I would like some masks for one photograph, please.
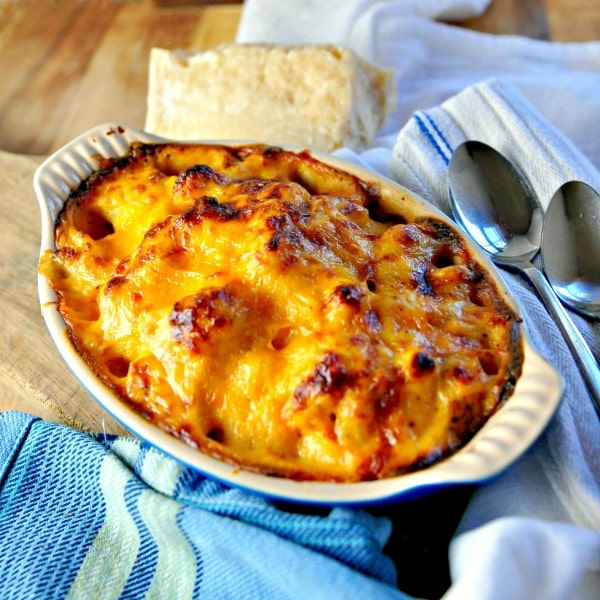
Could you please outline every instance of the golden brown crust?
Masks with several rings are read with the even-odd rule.
[[[58,294],[58,306],[77,348],[102,379],[146,418],[201,450],[266,473],[302,479],[353,481],[387,477],[433,462],[465,443],[511,391],[522,364],[517,318],[498,292],[492,279],[453,228],[413,207],[392,219],[378,214],[382,197],[390,205],[389,191],[318,161],[307,153],[294,153],[264,146],[229,147],[164,144],[134,146],[129,157],[106,165],[74,192],[66,204],[56,228],[56,252],[42,257],[41,269]]]

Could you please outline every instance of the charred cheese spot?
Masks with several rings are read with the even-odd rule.
[[[335,298],[340,302],[347,305],[355,307],[359,307],[361,302],[365,295],[364,290],[358,284],[344,284],[337,286],[331,296],[331,297]]]
[[[55,232],[56,251],[41,256],[40,269],[57,292],[57,305],[76,348],[106,384],[145,418],[201,451],[249,469],[284,477],[346,482],[388,477],[433,463],[464,444],[509,395],[522,367],[518,318],[499,293],[493,281],[455,231],[398,192],[328,165],[305,153],[258,145],[134,144],[128,157],[101,161],[103,166],[72,193],[59,217]]]
[[[202,210],[202,214],[204,218],[212,218],[216,220],[227,220],[236,218],[240,215],[240,211],[236,209],[233,205],[226,203],[220,203],[215,197],[204,197],[201,202]]]
[[[111,374],[118,378],[123,378],[127,376],[129,369],[129,361],[122,357],[115,357],[106,360],[106,365]]]
[[[333,352],[328,352],[322,360],[316,365],[312,374],[295,389],[293,405],[294,409],[299,410],[306,408],[308,402],[312,399],[319,395],[327,394],[335,398],[339,398],[344,394],[346,387],[352,384],[355,376],[349,372],[339,356]]]
[[[174,305],[169,321],[173,338],[190,350],[199,352],[202,344],[208,340],[212,330],[224,327],[232,319],[227,316],[225,308],[232,304],[231,299],[225,292],[219,290],[209,294],[205,293],[186,298]]]
[[[411,363],[411,372],[413,377],[417,378],[431,372],[435,369],[435,361],[431,356],[424,352],[417,352],[413,357]]]
[[[466,368],[461,365],[456,365],[453,370],[453,376],[457,379],[466,384],[471,383],[475,379],[476,375],[472,372]]]
[[[222,186],[229,182],[229,178],[219,173],[207,165],[203,164],[198,164],[188,169],[179,175],[174,183],[173,192],[174,195],[184,195],[188,196],[199,195],[204,195],[205,188],[210,184],[215,184]]]
[[[247,310],[241,299],[225,288],[210,290],[205,290],[201,293],[190,296],[176,302],[170,314],[169,321],[172,335],[175,341],[181,344],[190,351],[201,352],[203,346],[210,338],[213,332],[230,325]]]
[[[289,343],[292,336],[294,332],[294,328],[290,326],[286,326],[280,328],[271,339],[271,345],[273,349],[278,350],[283,350]]]

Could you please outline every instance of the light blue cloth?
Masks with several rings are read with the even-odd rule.
[[[132,439],[90,435],[15,412],[0,414],[0,596],[9,600],[68,598],[88,599],[141,598],[178,599],[196,598],[225,599],[339,599],[348,597],[394,599],[406,598],[395,589],[395,568],[381,550],[390,533],[390,521],[357,510],[334,509],[324,516],[296,513],[259,497],[212,482],[156,451]]]

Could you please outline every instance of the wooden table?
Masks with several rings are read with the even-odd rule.
[[[32,155],[46,155],[86,129],[111,119],[141,127],[145,119],[148,54],[150,47],[206,49],[234,39],[242,5],[225,1],[219,5],[183,0],[119,0],[86,2],[71,0],[37,2],[0,0],[0,219],[0,412],[15,408],[84,429],[118,432],[124,431],[87,396],[61,362],[42,323],[37,302],[36,281],[39,217],[31,186],[32,173],[40,160]],[[433,597],[445,589],[447,575],[432,579],[426,573],[445,563],[447,544],[457,520],[446,515],[459,515],[467,497],[463,491],[451,491],[441,496],[396,508],[396,516],[406,524],[395,532],[391,552],[401,566],[403,590]],[[556,41],[600,40],[600,0],[494,0],[486,14],[458,25],[477,30],[500,34],[515,34]]]
[[[108,120],[116,120],[135,126],[142,126],[145,118],[148,51],[152,47],[205,49],[234,39],[242,4],[213,5],[191,0],[120,0],[84,2],[71,0],[35,2],[12,0],[0,0],[0,71],[2,78],[0,89],[0,149],[25,154],[47,154],[86,129]],[[600,0],[493,0],[485,15],[460,24],[473,29],[500,34],[519,34],[541,39],[561,41],[600,40]]]

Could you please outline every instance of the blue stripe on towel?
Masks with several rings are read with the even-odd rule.
[[[442,142],[445,147],[447,151],[447,158],[444,160],[448,163],[453,152],[453,150],[440,128],[437,125],[429,113],[424,113],[427,120]]]
[[[423,112],[417,112],[413,117],[424,135],[436,152],[442,159],[447,166],[449,163],[452,149],[440,130],[430,116]],[[438,138],[441,143],[438,142]]]

